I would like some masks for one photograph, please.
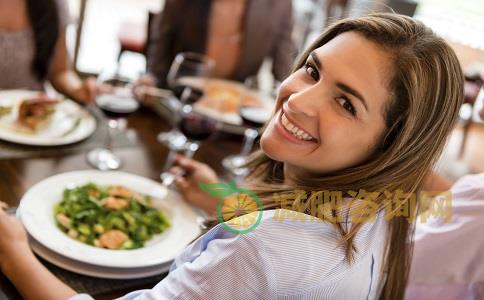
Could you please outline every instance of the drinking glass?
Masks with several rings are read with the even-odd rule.
[[[201,143],[209,138],[220,129],[221,123],[210,117],[194,110],[192,104],[201,98],[201,91],[195,88],[190,87],[186,87],[183,92],[181,97],[185,99],[185,103],[180,112],[180,117],[177,124],[177,128],[185,138],[184,148],[183,146],[184,154],[187,158],[192,158],[196,151],[198,150]],[[168,171],[172,164],[177,150],[170,149],[164,169],[160,176],[163,185],[168,186],[179,176],[184,174],[173,174]]]
[[[198,53],[188,52],[184,52],[176,55],[167,76],[167,82],[168,86],[173,92],[180,102],[179,108],[176,109],[175,114],[175,123],[179,122],[176,119],[180,117],[180,109],[183,107],[185,99],[181,96],[186,87],[190,87],[198,89],[203,89],[206,80],[211,74],[215,65],[215,61],[207,56]],[[186,141],[186,137],[176,128],[175,128],[168,132],[163,132],[158,135],[158,141],[170,148],[179,151],[184,149]]]
[[[239,114],[243,121],[243,126],[245,126],[244,135],[244,142],[240,153],[235,155],[230,155],[222,160],[222,165],[236,177],[242,177],[246,175],[248,171],[245,166],[248,157],[259,134],[259,130],[269,118],[271,113],[266,107],[244,106],[243,104],[239,108]],[[243,82],[246,89],[241,95],[242,99],[241,103],[244,103],[243,98],[248,96],[250,97],[249,93],[253,93],[260,94],[259,85],[257,76],[250,76]]]
[[[93,111],[99,112],[101,119],[107,119],[106,124],[108,133],[104,147],[92,149],[87,154],[87,160],[91,165],[100,170],[114,170],[120,168],[122,164],[122,158],[113,151],[112,146],[113,135],[120,127],[124,127],[126,123],[125,117],[138,109],[139,105],[132,94],[129,80],[120,77],[108,71],[104,71],[98,78],[98,83],[103,84],[108,84],[112,86],[111,92],[102,94],[97,96],[92,108]]]

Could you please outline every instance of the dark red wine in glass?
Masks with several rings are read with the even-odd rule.
[[[216,121],[208,117],[198,113],[191,111],[182,115],[179,126],[180,130],[188,139],[199,142],[208,139],[216,130]]]
[[[96,102],[98,107],[105,113],[106,117],[115,119],[124,118],[129,114],[137,110],[139,106],[138,102],[132,98],[122,97],[110,94],[102,95],[97,97]]]
[[[179,98],[182,103],[186,105],[192,105],[198,101],[202,98],[204,94],[204,90],[195,87],[189,86],[183,86],[183,89],[181,93]]]
[[[239,113],[243,121],[245,126],[258,128],[263,126],[270,117],[272,112],[267,109],[268,108],[260,107],[246,106],[239,109]]]
[[[182,94],[186,87],[187,89],[188,87],[188,86],[183,84],[177,83],[172,89],[173,92],[176,98],[181,99]]]

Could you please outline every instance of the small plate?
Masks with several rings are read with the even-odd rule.
[[[55,111],[48,124],[44,127],[32,133],[17,123],[18,108],[22,99],[34,97],[40,92],[21,90],[6,90],[0,92],[0,106],[12,106],[12,111],[8,114],[0,117],[0,139],[10,142],[27,145],[40,146],[56,146],[70,144],[78,142],[87,138],[94,133],[96,126],[96,120],[91,114],[74,101],[70,100],[64,100],[57,104]]]

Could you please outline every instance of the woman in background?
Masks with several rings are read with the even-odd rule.
[[[151,75],[152,83],[162,87],[166,87],[166,79],[170,66],[176,55],[181,52],[192,52],[203,53],[216,61],[213,77],[242,81],[249,77],[257,74],[265,58],[271,58],[273,62],[272,72],[276,80],[281,81],[288,75],[297,51],[292,39],[293,15],[291,0],[166,0],[162,14],[155,18],[151,27],[151,37],[148,45],[147,58],[147,72]]]
[[[69,64],[66,43],[66,28],[68,24],[69,14],[64,0],[0,0],[0,89],[26,89],[43,91],[45,83],[49,82],[58,92],[81,103],[88,103],[94,99],[96,87],[94,79],[82,81],[72,69]]]

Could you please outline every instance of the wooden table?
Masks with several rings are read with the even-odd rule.
[[[60,154],[54,157],[44,157],[9,160],[0,160],[0,193],[3,201],[15,207],[24,193],[34,184],[46,178],[55,174],[76,170],[93,169],[86,161],[85,153],[76,153],[78,154],[64,155]],[[159,181],[159,175],[164,163],[168,152],[167,148],[157,142],[156,137],[160,131],[166,131],[170,129],[168,123],[151,110],[142,109],[128,117],[128,127],[133,129],[138,133],[139,147],[124,148],[115,150],[122,156],[124,163],[120,171],[132,173]],[[225,155],[237,153],[240,149],[242,137],[220,133],[202,145],[199,151],[195,154],[195,159],[202,161],[210,165],[221,175],[224,171],[220,163]],[[14,287],[3,274],[0,274],[0,298],[2,298],[2,292],[10,299],[22,299]],[[96,296],[96,299],[112,299],[123,295],[129,291],[121,290],[106,295]],[[151,288],[145,285],[138,288]]]

